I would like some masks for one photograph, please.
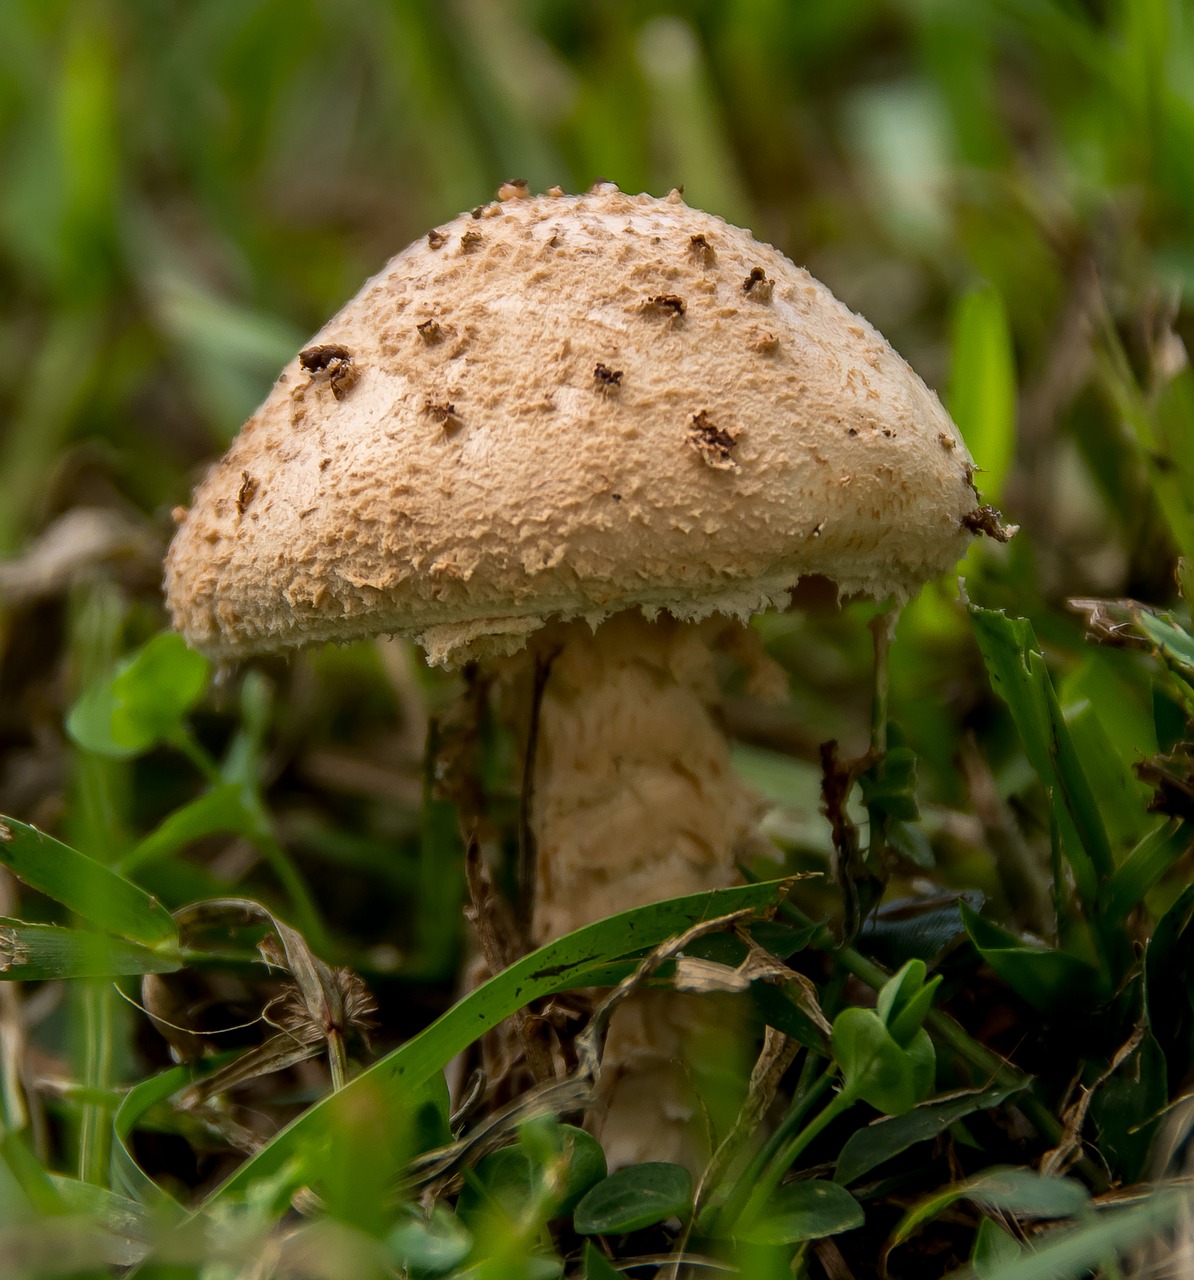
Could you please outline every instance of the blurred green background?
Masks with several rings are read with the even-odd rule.
[[[980,464],[983,494],[1023,530],[1009,548],[977,547],[964,568],[972,597],[1032,619],[1069,697],[1096,699],[1125,762],[1155,748],[1148,678],[1126,655],[1086,662],[1070,596],[1128,596],[1172,604],[1177,553],[1194,554],[1194,381],[1186,364],[1194,270],[1194,13],[1178,0],[695,0],[691,3],[534,0],[338,0],[3,0],[0,70],[0,810],[62,830],[102,857],[163,818],[195,785],[163,751],[130,765],[82,761],[62,735],[62,714],[89,677],[164,623],[157,585],[171,514],[295,351],[394,251],[517,177],[579,191],[600,178],[659,194],[683,185],[687,201],[754,228],[874,322],[948,403]],[[281,687],[262,765],[281,839],[318,890],[329,949],[369,972],[448,973],[460,888],[418,860],[420,765],[425,720],[446,692],[402,652],[366,647],[304,656],[243,696]],[[935,586],[904,614],[893,674],[893,711],[922,760],[921,793],[935,806],[943,880],[999,892],[958,753],[978,734],[1007,796],[1026,780],[1006,713],[993,701],[951,581]],[[817,741],[835,735],[859,751],[868,735],[869,640],[854,610],[813,619],[771,618],[763,627],[772,651],[793,675],[791,703],[767,713],[730,701],[730,720],[748,776],[789,810],[775,830],[794,847],[829,845],[817,808]],[[172,904],[234,885],[277,897],[275,870],[235,843],[144,870],[142,879]],[[228,738],[235,693],[224,689],[201,729],[217,745]],[[418,892],[440,896],[411,937],[393,924]]]

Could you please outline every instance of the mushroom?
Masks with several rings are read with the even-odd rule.
[[[718,720],[710,638],[764,610],[785,607],[800,578],[828,577],[841,593],[904,601],[963,555],[979,511],[968,450],[935,396],[875,329],[779,252],[679,198],[628,195],[606,183],[581,196],[514,194],[443,226],[394,257],[288,366],[224,458],[209,471],[181,520],[166,562],[166,595],[175,623],[191,644],[220,660],[384,633],[416,638],[432,664],[488,663],[518,695],[513,718],[528,722],[533,672],[543,671],[530,819],[537,859],[530,938],[540,944],[617,910],[734,883],[736,854],[756,836],[757,802],[735,774]],[[667,1077],[683,1020],[666,998],[642,999],[620,1008],[609,1031],[610,1103],[603,1136],[614,1163],[678,1151],[645,1081]]]

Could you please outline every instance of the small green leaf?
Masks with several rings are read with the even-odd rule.
[[[1172,819],[1145,835],[1119,866],[1107,885],[1104,906],[1109,921],[1122,921],[1187,853],[1194,842],[1194,825]]]
[[[553,1218],[570,1215],[584,1194],[607,1175],[607,1164],[604,1150],[597,1139],[582,1129],[550,1120],[524,1125],[520,1133],[520,1141],[539,1169],[546,1173],[550,1167],[557,1175],[561,1165],[563,1170],[563,1184],[551,1207]]]
[[[90,977],[113,977],[176,971],[182,967],[181,958],[99,932],[26,922],[0,917],[0,980],[37,980]]]
[[[74,705],[66,721],[69,734],[82,748],[113,758],[129,758],[176,734],[183,718],[202,695],[208,681],[209,665],[203,656],[188,648],[181,636],[172,632],[161,632],[117,666],[113,674],[93,684]]]
[[[529,1206],[536,1204],[546,1222],[570,1214],[587,1191],[607,1175],[605,1155],[600,1143],[586,1131],[546,1118],[523,1125],[517,1145],[505,1146],[482,1157],[459,1195],[458,1210],[465,1222],[473,1223],[483,1211],[496,1207],[513,1222],[525,1221]]]
[[[1194,637],[1170,615],[1156,613],[1148,609],[1141,608],[1136,610],[1134,615],[1140,628],[1154,643],[1167,663],[1175,670],[1190,680],[1194,680]]]
[[[590,1189],[577,1206],[574,1217],[574,1229],[582,1235],[621,1234],[656,1224],[674,1216],[687,1218],[691,1210],[693,1190],[692,1178],[688,1170],[678,1165],[664,1162],[653,1162],[621,1168]]]
[[[861,1226],[865,1219],[864,1211],[856,1199],[838,1183],[821,1180],[794,1182],[779,1188],[759,1214],[746,1223],[735,1227],[734,1236],[751,1244],[770,1245],[787,1244],[834,1235]]]
[[[917,799],[917,755],[907,747],[895,746],[890,748],[873,767],[860,775],[858,779],[863,802],[867,809],[892,818],[904,821],[915,821],[921,816]],[[895,726],[889,725],[889,733],[895,732]]]
[[[986,1209],[1030,1219],[1049,1219],[1070,1217],[1082,1212],[1089,1204],[1089,1192],[1080,1183],[1066,1178],[1048,1177],[1022,1167],[988,1171],[964,1185],[964,1193],[966,1197]]]
[[[921,959],[911,959],[882,988],[877,996],[876,1010],[893,1039],[902,1047],[907,1047],[920,1029],[929,1010],[937,988],[941,982],[940,975],[925,983],[926,967]]]
[[[852,1007],[841,1012],[834,1021],[832,1039],[834,1057],[842,1072],[844,1096],[861,1099],[882,1112],[894,1115],[908,1111],[927,1096],[933,1087],[935,1071],[935,1052],[926,1032],[920,1030],[906,1047],[897,1044],[874,1011]]]
[[[154,1208],[165,1221],[174,1214],[181,1219],[183,1207],[144,1172],[132,1154],[130,1142],[133,1133],[148,1112],[192,1081],[194,1073],[189,1066],[178,1066],[141,1082],[126,1093],[113,1118],[110,1183],[114,1191],[140,1204]]]
[[[85,854],[16,819],[4,817],[0,819],[0,865],[5,866],[24,883],[64,905],[80,917],[114,936],[130,939],[150,947],[177,947],[177,929],[169,912],[149,894]]]

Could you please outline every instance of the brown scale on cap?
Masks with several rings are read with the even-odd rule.
[[[684,316],[687,308],[684,298],[674,293],[665,293],[649,296],[643,305],[645,310],[677,321]]]
[[[688,442],[706,464],[718,470],[738,470],[738,464],[732,454],[738,442],[737,432],[721,428],[711,421],[707,411],[702,410],[693,415],[687,436]]]
[[[599,361],[595,364],[593,376],[598,389],[607,393],[611,393],[620,389],[624,371],[612,369],[603,362]]]
[[[767,302],[771,300],[774,288],[774,281],[768,278],[763,268],[757,266],[752,268],[742,285],[742,292],[758,302]]]
[[[342,400],[357,382],[359,371],[348,348],[340,344],[322,344],[306,348],[299,353],[299,365],[316,381],[321,377],[325,378],[337,400]]]

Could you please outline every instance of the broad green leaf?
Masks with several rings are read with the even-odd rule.
[[[36,980],[93,977],[112,977],[176,971],[182,967],[182,958],[99,932],[26,922],[0,917],[0,980]]]
[[[964,907],[962,913],[967,931],[975,947],[1001,978],[1027,1003],[1042,1012],[1096,1003],[1106,995],[1105,984],[1101,974],[1085,961],[1062,950],[1027,943],[1023,938],[981,917]]]
[[[1065,719],[1075,747],[1099,804],[1110,837],[1119,850],[1134,843],[1156,820],[1146,809],[1150,792],[1148,786],[1139,780],[1114,747],[1092,703],[1084,702],[1066,708]]]
[[[759,1214],[746,1223],[734,1226],[735,1237],[753,1244],[774,1245],[794,1243],[833,1235],[859,1227],[865,1220],[863,1208],[853,1196],[838,1183],[821,1180],[796,1182],[780,1187]]]
[[[998,503],[1013,457],[1016,439],[1016,376],[1009,325],[1002,299],[993,285],[982,285],[963,295],[955,313],[953,329],[953,358],[948,396],[950,411],[981,471],[981,485],[985,501]]]
[[[621,1234],[656,1224],[674,1216],[686,1218],[691,1211],[693,1190],[692,1176],[685,1167],[665,1162],[650,1162],[620,1169],[591,1188],[578,1204],[574,1216],[574,1229],[582,1235]]]
[[[533,952],[477,988],[419,1034],[369,1068],[339,1092],[380,1086],[407,1095],[441,1070],[457,1054],[492,1027],[534,999],[593,983],[593,971],[607,964],[611,958],[662,943],[697,922],[741,910],[766,911],[784,899],[791,882],[782,879],[655,903],[597,922]],[[316,1178],[321,1149],[329,1139],[327,1098],[303,1113],[246,1162],[208,1200],[211,1205],[241,1194],[254,1182],[273,1177],[301,1151],[309,1164],[308,1177]]]
[[[0,863],[26,884],[69,908],[79,917],[117,937],[123,937],[151,947],[169,949],[177,947],[177,929],[168,911],[149,894],[87,855],[14,818],[0,818]]]
[[[206,658],[189,648],[179,634],[163,631],[118,665],[114,673],[89,687],[68,715],[67,727],[72,737],[82,748],[115,758],[129,758],[176,734],[184,716],[200,700],[207,683],[210,668]]]
[[[886,1117],[856,1131],[848,1138],[839,1155],[834,1178],[842,1184],[853,1182],[874,1168],[918,1143],[934,1139],[959,1120],[977,1111],[996,1107],[1028,1086],[1027,1081],[1013,1088],[991,1089],[958,1097],[924,1103],[901,1115]]]

